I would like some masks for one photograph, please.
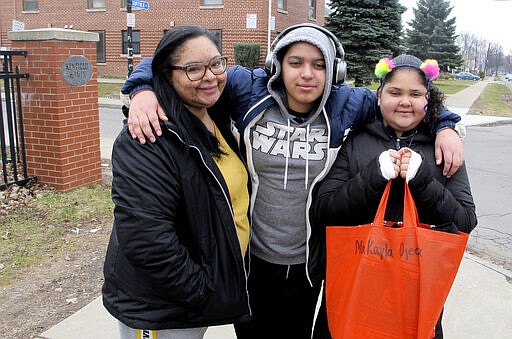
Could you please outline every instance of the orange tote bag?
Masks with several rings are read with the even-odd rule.
[[[373,223],[359,226],[327,226],[326,231],[326,253],[327,257],[326,280],[326,303],[329,328],[334,339],[383,338],[381,339],[434,338],[434,329],[456,275],[466,247],[468,235],[461,232],[455,234],[430,230],[430,225],[420,224],[415,204],[407,185],[405,186],[404,207],[404,217],[398,228],[390,228],[386,224],[397,224],[383,221],[391,184],[390,180],[384,192]]]

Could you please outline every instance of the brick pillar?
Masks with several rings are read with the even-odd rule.
[[[22,104],[27,160],[27,168],[30,174],[37,176],[37,181],[63,191],[86,185],[101,183],[102,176],[101,165],[97,80],[96,43],[98,39],[97,33],[51,28],[9,32],[8,36],[12,43],[13,49],[27,51],[26,63],[19,66],[22,72],[30,74],[27,83],[22,82]]]

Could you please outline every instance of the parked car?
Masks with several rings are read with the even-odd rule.
[[[512,74],[510,73],[506,75],[505,76],[505,80],[510,81],[512,81]]]
[[[455,74],[455,79],[458,80],[480,80],[480,77],[471,73],[467,72],[462,72]]]

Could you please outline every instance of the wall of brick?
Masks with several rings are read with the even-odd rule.
[[[242,0],[224,0],[221,7],[201,6],[201,0],[149,0],[149,11],[133,9],[136,19],[136,30],[141,30],[141,54],[134,56],[133,62],[136,66],[141,58],[152,55],[165,29],[170,29],[173,25],[196,24],[212,29],[222,30],[222,53],[229,57],[231,65],[234,61],[234,43],[260,43],[260,61],[263,65],[267,52],[268,0],[256,0],[252,1]],[[87,10],[87,0],[75,1],[39,0],[39,11],[35,13],[22,12],[22,1],[0,1],[0,46],[6,47],[11,46],[6,33],[12,29],[12,19],[24,22],[26,29],[56,27],[61,28],[72,23],[73,29],[82,31],[97,30],[104,30],[106,37],[106,62],[98,65],[98,76],[125,76],[127,72],[127,56],[122,54],[122,31],[126,29],[126,10],[120,8],[122,0],[105,0],[106,8],[102,10]],[[283,29],[293,24],[304,22],[324,24],[324,2],[317,0],[316,7],[317,18],[313,20],[308,17],[309,9],[309,0],[287,1],[287,11],[277,11],[277,0],[272,0],[272,15],[275,16],[276,30],[272,32],[272,39]],[[257,29],[246,29],[246,14],[257,14]]]
[[[22,105],[28,174],[37,176],[37,181],[63,191],[86,185],[101,183],[102,176],[101,165],[97,78],[96,51],[96,42],[68,40],[68,37],[56,38],[44,39],[45,34],[55,33],[53,29],[42,32],[23,31],[21,35],[11,34],[13,49],[27,51],[27,58],[18,65],[29,77],[26,83],[22,83]],[[92,66],[92,77],[85,85],[73,86],[66,82],[60,69],[68,58],[75,55],[82,56],[89,60]],[[67,34],[75,32],[60,29]],[[31,37],[31,33],[36,33],[36,38]],[[84,33],[89,36],[93,33]]]

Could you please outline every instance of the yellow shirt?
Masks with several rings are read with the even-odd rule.
[[[245,167],[234,151],[229,146],[215,125],[216,136],[220,144],[220,148],[224,154],[221,154],[220,158],[213,158],[223,176],[229,191],[233,211],[238,235],[243,255],[245,255],[248,246],[249,238],[249,227],[248,212],[249,204],[248,181],[248,175]]]

